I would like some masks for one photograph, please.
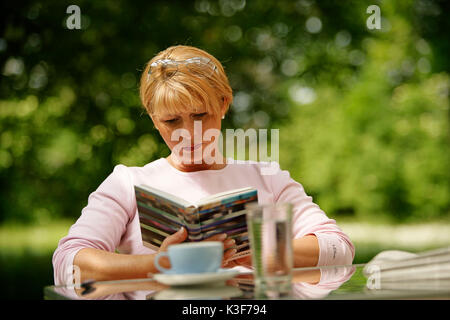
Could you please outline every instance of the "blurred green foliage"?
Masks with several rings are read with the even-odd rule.
[[[289,131],[283,135],[280,159],[291,170],[291,174],[308,187],[317,196],[317,200],[328,213],[353,213],[362,218],[378,218],[385,215],[395,221],[422,220],[448,216],[450,201],[450,137],[448,92],[450,83],[448,73],[443,70],[432,72],[434,52],[427,41],[422,38],[407,19],[408,15],[399,14],[392,1],[383,8],[383,14],[389,21],[389,32],[383,32],[377,37],[365,37],[357,49],[342,45],[343,40],[352,38],[349,33],[337,33],[334,43],[328,44],[325,50],[334,56],[341,66],[338,70],[340,76],[334,81],[317,81],[314,86],[309,82],[295,79],[287,90],[290,97],[297,106],[291,124],[284,129]],[[355,63],[360,66],[355,70],[351,68]]]
[[[280,161],[330,215],[350,214],[362,217],[388,216],[398,220],[438,218],[447,216],[450,208],[450,141],[448,91],[449,86],[448,3],[444,1],[311,1],[225,0],[169,1],[48,1],[2,2],[1,7],[0,65],[2,74],[0,85],[0,221],[45,222],[55,218],[76,218],[92,192],[118,163],[137,167],[170,153],[140,105],[138,93],[139,76],[147,61],[159,51],[176,44],[199,46],[214,55],[224,64],[234,91],[235,100],[222,128],[280,128]],[[368,30],[366,8],[374,3],[381,7],[382,30]],[[73,3],[81,8],[81,30],[66,29],[66,8]]]

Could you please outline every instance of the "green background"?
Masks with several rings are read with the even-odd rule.
[[[450,139],[449,82],[448,1],[286,1],[205,0],[193,1],[122,1],[12,1],[1,3],[0,68],[0,233],[2,297],[41,299],[43,285],[52,284],[51,256],[59,240],[76,220],[88,197],[119,163],[131,166],[139,166],[168,155],[169,151],[140,104],[138,90],[139,79],[146,62],[157,53],[171,45],[182,44],[197,46],[214,55],[224,66],[233,89],[234,102],[223,122],[223,128],[264,128],[280,130],[280,162],[326,212],[348,231],[357,246],[355,262],[365,262],[382,249],[395,248],[416,251],[448,244],[448,237],[428,238],[425,242],[400,244],[393,235],[401,225],[436,229],[429,234],[449,233],[450,185]],[[77,4],[81,10],[81,31],[66,28],[67,6]],[[375,4],[381,8],[381,30],[369,30],[367,7]],[[381,225],[385,227],[387,244],[374,236],[358,236],[358,230],[371,230]]]

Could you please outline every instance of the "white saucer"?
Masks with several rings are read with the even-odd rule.
[[[181,286],[202,284],[206,283],[224,281],[230,279],[239,274],[239,271],[223,269],[219,269],[217,272],[209,273],[183,274],[168,274],[158,273],[153,276],[155,280],[159,282],[167,285],[176,286]]]

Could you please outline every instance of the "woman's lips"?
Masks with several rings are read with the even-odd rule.
[[[203,145],[201,143],[194,146],[188,147],[183,147],[182,150],[185,151],[191,152],[199,148],[201,147],[199,146]]]

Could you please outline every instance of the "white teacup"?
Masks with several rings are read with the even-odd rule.
[[[167,252],[161,252],[156,255],[154,262],[155,266],[160,272],[170,274],[185,274],[204,273],[217,272],[221,267],[223,256],[223,243],[218,241],[204,241],[200,242],[191,242],[172,245],[169,246]],[[162,267],[159,263],[159,259],[166,255],[169,259],[172,267],[169,269]]]

